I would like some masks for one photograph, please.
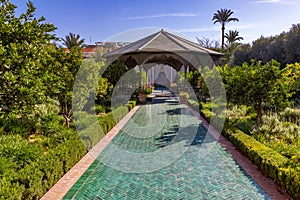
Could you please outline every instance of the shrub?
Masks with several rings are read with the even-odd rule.
[[[134,105],[128,103],[124,105],[127,106],[129,111],[132,110],[133,106]]]
[[[94,146],[119,122],[129,111],[136,103],[136,101],[131,101],[131,102],[125,105],[126,106],[121,106],[115,109],[111,112],[104,115],[98,116],[97,117],[97,121],[93,120],[96,118],[91,115],[86,114],[88,113],[77,113],[81,116],[84,120],[84,116],[87,116],[85,120],[81,121],[77,126],[77,121],[76,124],[77,130],[79,131],[79,135],[88,150],[89,150]]]
[[[18,134],[24,136],[28,136],[34,129],[36,124],[35,123],[35,122],[29,119],[21,118],[19,116],[11,114],[12,115],[6,116],[4,118],[4,115],[0,117],[0,127],[2,127],[2,132],[5,134]]]
[[[54,114],[50,114],[42,118],[42,121],[40,129],[41,129],[42,134],[46,136],[50,136],[61,132],[61,130],[65,128],[63,125],[65,121],[64,117],[60,115]]]
[[[281,111],[280,116],[283,121],[292,122],[297,124],[300,125],[300,109],[295,109],[287,108],[282,112]]]
[[[82,112],[82,111],[80,112],[75,112],[73,116],[73,118],[77,131],[80,131],[85,129],[88,128],[88,127],[96,122],[96,118],[94,114],[90,114],[86,112]]]
[[[199,103],[196,101],[192,99],[188,99],[188,103],[194,110],[199,111]]]
[[[137,100],[136,102],[136,100],[131,100],[127,102],[130,104],[132,104],[133,107],[137,106],[136,105]]]
[[[96,122],[87,128],[83,130],[78,132],[79,137],[80,137],[83,142],[85,146],[88,151],[92,149],[105,135],[105,134],[102,128],[99,128],[99,123],[101,122]]]
[[[51,149],[43,155],[39,155],[38,159],[31,160],[31,162],[26,163],[23,167],[19,169],[12,169],[4,171],[0,180],[0,199],[40,199],[43,195],[47,191],[73,166],[82,158],[86,151],[84,146],[80,139],[75,131],[67,131],[66,133],[62,133],[64,136],[63,142],[56,146],[55,148]],[[19,141],[21,136],[10,136]],[[37,148],[30,146],[31,149],[30,154],[35,154],[31,152]],[[22,145],[26,145],[24,141],[21,141]],[[7,144],[11,146],[16,146],[11,144]],[[3,157],[0,161],[3,163]],[[26,148],[30,148],[27,146],[29,145],[28,143]],[[61,131],[64,132],[65,129]],[[26,154],[27,158],[29,156]]]
[[[152,88],[146,88],[145,91],[147,95],[152,93]]]
[[[290,194],[292,198],[296,199],[300,199],[300,162],[299,164],[300,157],[299,150],[300,144],[299,140],[292,140],[296,145],[289,145],[284,142],[278,142],[278,140],[269,140],[270,136],[272,136],[272,130],[274,133],[274,129],[278,129],[278,124],[283,122],[278,122],[278,118],[273,118],[275,117],[270,115],[271,119],[265,127],[260,131],[268,132],[270,135],[264,134],[257,134],[256,138],[262,141],[268,141],[267,144],[274,148],[268,148],[265,144],[261,143],[251,136],[247,134],[235,127],[236,122],[229,121],[231,122],[226,121],[223,129],[222,134],[230,141],[239,149],[257,166],[267,175],[271,177],[281,188],[285,190]],[[209,109],[210,105],[202,104],[203,109],[201,109],[201,113],[206,119],[210,119],[213,114]],[[277,135],[284,135],[285,131],[280,129],[280,131],[276,131]],[[290,159],[285,156],[283,155],[287,155]]]
[[[232,142],[236,146],[257,166],[261,169],[277,183],[281,188],[286,190],[293,198],[298,199],[300,198],[300,187],[299,189],[300,181],[300,167],[293,168],[289,166],[289,159],[272,149],[267,147],[263,144],[259,142],[252,137],[233,127],[227,124],[227,127],[223,130],[222,134]]]
[[[19,135],[5,135],[0,137],[0,154],[2,158],[5,158],[11,160],[16,168],[16,170],[23,168],[24,166],[33,162],[39,158],[41,155],[42,151],[43,150],[38,147],[30,143]]]
[[[94,111],[96,114],[105,113],[105,107],[101,105],[96,104],[95,106],[94,104]]]

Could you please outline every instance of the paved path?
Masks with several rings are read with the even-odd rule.
[[[137,111],[137,107],[122,121],[121,125],[109,134],[66,175],[45,195],[43,199],[61,199],[64,195],[64,199],[270,199],[289,199],[286,195],[280,193],[273,182],[263,177],[260,172],[249,160],[242,156],[236,148],[203,120],[199,114],[182,105],[178,105],[175,100],[164,102],[164,99],[158,99],[155,104],[141,106]],[[248,175],[252,175],[255,181]]]

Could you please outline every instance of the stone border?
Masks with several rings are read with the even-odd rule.
[[[71,188],[84,173],[94,161],[97,157],[106,147],[115,136],[139,108],[141,106],[137,105],[121,120],[91,149],[76,165],[72,168],[53,186],[41,199],[42,200],[55,200],[62,199],[67,193]]]

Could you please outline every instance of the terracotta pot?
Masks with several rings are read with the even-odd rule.
[[[139,99],[139,102],[143,104],[147,103],[146,102],[146,94],[144,93],[139,93],[139,97],[138,95]]]

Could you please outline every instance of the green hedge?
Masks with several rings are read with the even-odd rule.
[[[89,150],[99,142],[117,123],[136,105],[136,101],[131,100],[133,101],[130,101],[126,104],[115,109],[111,112],[105,115],[99,116],[97,116],[97,120],[95,123],[94,117],[89,116],[87,113],[80,113],[83,120],[80,122],[76,123],[76,128],[77,126],[81,127],[85,127],[85,129],[79,129],[79,133],[80,137],[83,141],[87,149],[88,150]],[[82,117],[83,115],[87,115],[84,117]],[[82,124],[87,124],[88,126],[84,125]],[[100,125],[100,130],[99,128]]]
[[[10,199],[14,200],[23,199],[40,199],[58,180],[82,158],[86,152],[86,147],[90,148],[94,145],[126,115],[129,111],[128,106],[121,106],[106,115],[100,116],[93,121],[89,114],[82,112],[78,113],[73,117],[78,120],[76,124],[79,134],[74,130],[66,128],[60,124],[60,119],[56,116],[48,115],[41,127],[44,135],[36,135],[31,143],[23,137],[17,134],[0,135],[0,199]],[[133,107],[136,103],[132,101],[128,103]],[[39,142],[40,138],[43,142]],[[102,130],[99,130],[99,125]]]
[[[196,101],[192,99],[188,99],[188,101],[187,101],[191,108],[192,107],[194,110],[199,111],[199,103]]]
[[[267,147],[263,144],[253,138],[235,127],[228,122],[225,123],[222,134],[247,156],[254,164],[260,168],[263,172],[274,180],[281,188],[285,190],[295,199],[300,199],[300,167],[290,167],[290,160],[284,156],[272,149]],[[213,114],[207,107],[201,110],[203,117],[209,120]]]
[[[86,152],[86,150],[82,142],[75,131],[67,131],[64,136],[65,142],[60,143],[57,147],[50,150],[44,155],[40,156],[40,157],[29,164],[24,166],[24,168],[16,170],[13,169],[4,171],[0,180],[0,199],[39,199],[71,168],[83,157]],[[11,135],[10,134],[11,139],[19,136]]]
[[[289,164],[290,160],[284,156],[272,149],[267,147],[263,144],[259,142],[252,137],[244,133],[240,130],[234,127],[231,127],[227,125],[222,134],[232,142],[236,146],[256,165],[266,174],[274,180],[280,187],[288,192],[292,197],[296,199],[300,199],[300,167],[296,168],[290,167]]]

